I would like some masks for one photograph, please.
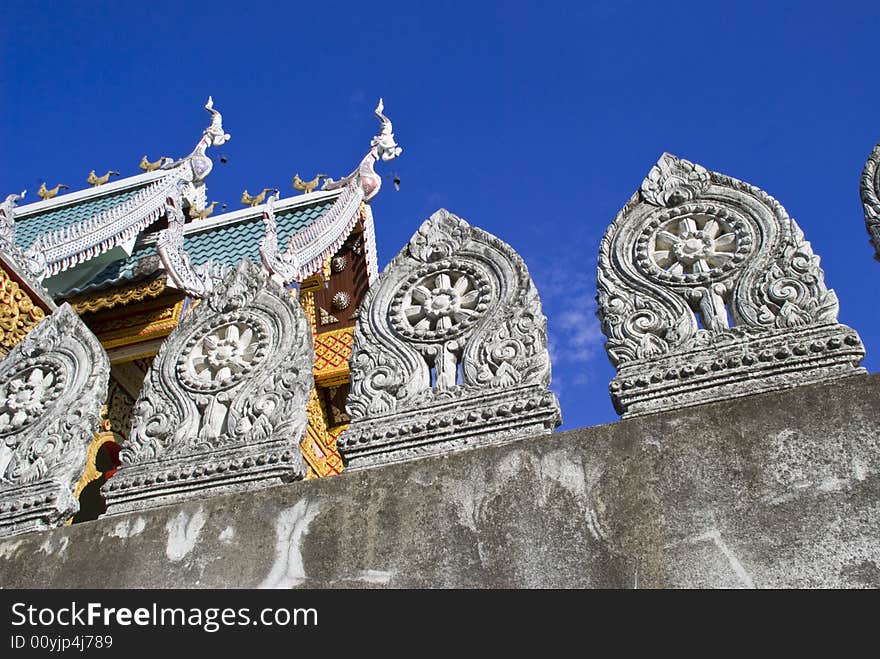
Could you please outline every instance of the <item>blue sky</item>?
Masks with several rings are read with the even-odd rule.
[[[880,264],[872,260],[858,194],[859,172],[880,134],[880,80],[877,75],[880,38],[880,2],[673,3],[607,2],[447,2],[303,3],[59,2],[48,5],[7,0],[0,35],[0,177],[7,194],[28,187],[31,202],[41,180],[83,188],[89,169],[135,174],[141,157],[186,156],[206,127],[205,98],[211,93],[233,139],[218,151],[229,159],[208,177],[208,196],[238,209],[241,191],[276,186],[289,195],[293,173],[345,175],[359,162],[378,126],[371,112],[381,94],[404,154],[379,170],[402,179],[399,193],[387,184],[373,202],[381,268],[405,243],[424,218],[442,206],[508,242],[522,254],[542,294],[554,356],[554,388],[561,397],[565,429],[616,420],[606,387],[613,374],[594,312],[596,253],[604,230],[664,150],[761,187],[782,202],[803,228],[840,300],[840,320],[858,329],[869,353],[864,365],[874,373],[880,353],[877,304]]]

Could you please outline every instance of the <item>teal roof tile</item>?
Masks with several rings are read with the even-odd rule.
[[[27,248],[31,246],[38,235],[45,232],[58,229],[75,224],[125,202],[152,182],[148,181],[142,185],[118,191],[99,197],[95,197],[70,204],[31,214],[16,215],[16,243],[23,248]]]
[[[236,223],[212,227],[200,232],[184,235],[184,246],[193,264],[201,264],[210,260],[233,268],[245,257],[256,263],[260,262],[259,244],[264,234],[262,212]],[[121,281],[135,279],[137,266],[142,259],[158,255],[155,246],[151,244],[136,247],[131,256],[110,264],[96,275],[89,283],[72,290],[59,292],[59,295],[68,295],[110,286]],[[336,199],[330,198],[309,205],[275,212],[279,248],[284,249],[290,236],[310,225],[332,206]]]

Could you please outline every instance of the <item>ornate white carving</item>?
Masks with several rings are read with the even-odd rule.
[[[265,234],[260,244],[260,252],[263,265],[280,283],[284,284],[302,280],[301,267],[300,261],[296,253],[293,237],[292,235],[288,241],[286,248],[283,252],[279,251],[277,240],[277,225],[274,210],[274,206],[278,198],[278,191],[276,190],[268,198],[263,213],[263,217],[265,228]]]
[[[122,467],[104,487],[110,513],[146,508],[207,494],[258,488],[302,478],[306,469],[298,446],[307,428],[306,406],[312,386],[313,348],[308,322],[297,301],[264,270],[246,260],[212,289],[207,298],[187,315],[162,346],[148,374],[134,410],[130,437],[121,452]]]
[[[169,284],[185,292],[190,296],[200,298],[210,294],[217,283],[225,279],[229,269],[222,264],[215,264],[211,258],[205,264],[193,265],[184,248],[184,228],[185,220],[182,208],[182,200],[190,186],[183,182],[178,186],[165,201],[165,212],[168,222],[168,228],[161,231],[157,237],[156,246],[159,257],[166,271]]]
[[[381,97],[374,112],[381,124],[380,133],[371,140],[371,148],[361,162],[357,169],[347,176],[335,182],[332,178],[326,179],[321,189],[326,190],[337,189],[354,183],[362,190],[364,202],[369,202],[378,192],[381,186],[381,177],[375,173],[374,165],[377,160],[390,161],[401,155],[402,149],[395,141],[391,122],[383,113],[385,107]]]
[[[546,345],[546,322],[537,292],[522,259],[505,243],[442,209],[421,225],[407,246],[395,257],[368,292],[359,309],[351,366],[351,389],[346,406],[352,424],[339,440],[339,448],[350,469],[394,462],[550,432],[561,422],[558,404],[549,387],[550,363]]]
[[[8,195],[0,206],[0,248],[10,252],[10,248],[15,246],[16,229],[14,215],[16,203],[26,196],[26,189],[19,194],[12,194]]]
[[[864,210],[866,225],[870,238],[875,250],[875,258],[880,261],[880,143],[877,144],[869,157],[864,168],[861,179],[860,192]]]
[[[17,202],[24,198],[27,190],[23,190],[20,194],[9,194],[0,206],[0,250],[6,253],[20,273],[28,278],[30,284],[43,290],[41,284],[47,270],[46,256],[32,247],[27,250],[22,250],[16,243],[15,209]]]
[[[320,322],[321,326],[340,322],[339,319],[331,314],[321,307],[318,307],[320,318]]]
[[[109,360],[99,342],[68,304],[64,304],[43,320],[0,363],[0,535],[10,535],[59,526],[79,510],[79,505],[72,493],[85,465],[88,445],[98,427],[100,411],[106,397],[109,377]]]
[[[277,244],[277,232],[274,205],[277,201],[277,194],[270,197],[263,211],[265,234],[260,246],[261,261],[277,280],[286,284],[295,281],[300,282],[323,269],[326,259],[337,252],[359,221],[358,210],[363,199],[361,187],[352,183],[345,187],[334,203],[319,219],[291,236],[284,251],[279,251]]]
[[[856,374],[865,351],[856,332],[837,323],[838,304],[834,292],[826,288],[819,262],[795,221],[775,199],[754,187],[664,153],[638,192],[617,216],[601,241],[598,276],[598,312],[607,341],[606,351],[619,372],[611,384],[612,400],[623,417]]]
[[[642,185],[641,190],[645,200],[657,206],[673,206],[684,201],[688,201],[700,196],[709,186],[709,174],[702,166],[683,159],[679,159],[668,153],[664,153],[658,162],[649,172]]]

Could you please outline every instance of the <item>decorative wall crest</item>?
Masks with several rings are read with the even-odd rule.
[[[351,389],[346,406],[352,422],[338,444],[349,469],[401,461],[550,432],[562,421],[555,395],[549,391],[550,362],[546,346],[546,322],[537,292],[522,259],[505,243],[442,209],[424,222],[407,246],[395,257],[368,292],[360,307],[351,362]]]
[[[864,210],[866,225],[870,238],[875,250],[875,258],[880,261],[880,143],[873,150],[866,163],[861,179],[860,192]]]
[[[122,467],[104,487],[109,513],[142,509],[209,494],[258,488],[302,478],[306,469],[298,446],[306,430],[306,406],[313,383],[313,346],[308,322],[296,299],[270,278],[265,270],[244,260],[237,270],[230,272],[169,336],[155,358],[134,409],[131,432],[121,454]]]
[[[838,303],[834,292],[826,288],[819,262],[795,221],[775,199],[753,186],[664,154],[645,180],[640,190],[617,215],[601,241],[598,276],[598,312],[607,341],[606,350],[618,373],[610,387],[615,407],[624,417],[862,373],[858,365],[865,353],[856,331],[837,323]]]
[[[0,535],[9,535],[51,528],[62,524],[79,509],[79,505],[72,493],[85,464],[88,446],[99,425],[101,408],[106,398],[110,367],[107,356],[96,337],[91,333],[68,304],[64,304],[37,325],[0,363]]]

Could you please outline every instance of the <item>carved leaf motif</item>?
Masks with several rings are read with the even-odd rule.
[[[776,262],[766,273],[757,291],[757,298],[763,311],[757,320],[763,324],[780,328],[804,326],[809,324],[832,323],[837,321],[838,305],[836,294],[826,288],[819,260],[813,253],[809,242],[802,240],[802,234],[799,229],[793,232],[793,239],[799,242],[785,246]]]
[[[467,224],[455,216],[442,209],[432,216],[432,220],[423,224],[409,242],[409,253],[414,259],[424,262],[437,261],[451,256],[459,250],[465,239]]]
[[[658,162],[649,172],[642,185],[641,190],[645,200],[657,206],[669,207],[697,198],[708,188],[710,180],[709,173],[701,166],[684,159],[680,159],[665,152]]]

